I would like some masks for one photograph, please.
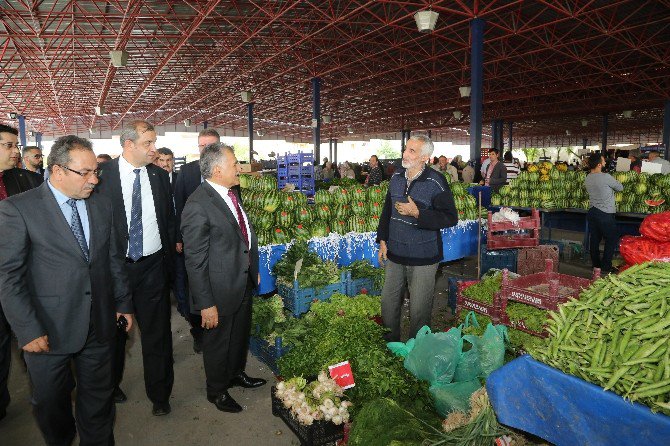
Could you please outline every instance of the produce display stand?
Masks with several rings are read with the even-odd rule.
[[[324,238],[309,240],[309,249],[315,252],[323,259],[336,261],[340,267],[349,265],[356,260],[368,260],[374,267],[379,267],[378,258],[378,247],[375,232],[359,233],[352,232],[344,235],[332,234]],[[467,221],[441,231],[443,254],[442,262],[449,262],[473,255],[477,253],[478,225],[476,221]],[[276,289],[276,278],[272,273],[272,268],[287,250],[287,245],[267,245],[259,247],[259,262],[260,284],[257,294],[267,294]]]
[[[653,412],[646,406],[629,402],[614,393],[536,361],[526,354],[510,362],[490,375],[487,380],[486,386],[490,400],[500,423],[535,435],[558,446],[588,445],[593,446],[636,445],[670,445],[670,417]]]
[[[282,285],[278,285],[278,293],[283,299],[285,308],[291,312],[295,318],[308,311],[313,301],[323,301],[328,299],[332,294],[337,293],[347,294],[347,286],[348,272],[341,272],[340,277],[340,282],[323,286],[318,288],[300,288],[297,279],[293,283],[293,287]]]
[[[271,390],[272,414],[280,418],[299,439],[301,446],[320,446],[334,443],[344,437],[344,425],[335,425],[334,423],[321,420],[314,421],[312,425],[302,425],[293,417],[289,410],[285,408],[280,400],[275,395],[275,387],[273,386]]]

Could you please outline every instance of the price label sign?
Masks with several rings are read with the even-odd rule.
[[[329,366],[329,372],[331,377],[341,388],[346,389],[350,388],[355,386],[354,378],[351,366],[348,360],[343,362]]]

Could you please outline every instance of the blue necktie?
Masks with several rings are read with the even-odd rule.
[[[132,196],[131,217],[129,231],[129,257],[134,261],[136,261],[143,256],[143,238],[142,215],[142,204],[140,178],[140,169],[134,169],[135,177],[133,185]]]
[[[70,226],[73,233],[88,263],[89,260],[89,251],[87,243],[85,237],[81,220],[76,205],[76,200],[72,199],[68,199],[67,204],[71,206],[72,212]]]

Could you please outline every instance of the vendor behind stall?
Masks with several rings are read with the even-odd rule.
[[[612,271],[612,258],[618,242],[618,235],[615,217],[616,210],[614,192],[623,190],[623,185],[608,174],[601,172],[606,161],[600,153],[593,153],[588,158],[588,165],[590,172],[585,179],[585,186],[589,196],[590,207],[587,216],[589,226],[590,246],[590,251],[592,262],[594,268],[601,268],[603,275]],[[604,237],[605,243],[602,258],[600,254],[600,242]]]

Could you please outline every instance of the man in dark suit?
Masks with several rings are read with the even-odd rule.
[[[103,196],[90,196],[98,180],[97,164],[90,141],[71,135],[56,139],[49,156],[50,179],[40,187],[0,201],[0,300],[25,356],[32,385],[32,402],[37,421],[47,444],[70,445],[78,431],[81,444],[112,445],[114,413],[111,357],[118,318],[123,316],[130,327],[133,322],[131,305],[124,268],[123,248],[112,225],[113,211],[111,202]],[[72,412],[71,395],[77,381],[77,385],[75,422]],[[76,378],[71,375],[73,362]]]
[[[174,170],[175,162],[174,157],[174,153],[170,149],[166,147],[162,147],[157,150],[158,155],[155,161],[156,165],[161,168],[168,172],[170,182],[173,195],[175,190],[178,175]]]
[[[202,353],[202,338],[203,334],[202,323],[199,313],[191,311],[189,307],[188,286],[188,279],[185,273],[183,250],[183,243],[179,232],[177,238],[176,250],[177,254],[176,259],[177,263],[175,283],[175,299],[177,300],[179,312],[185,317],[191,327],[190,331],[194,339],[193,348],[196,353]],[[198,160],[183,164],[180,170],[174,193],[177,227],[179,228],[182,212],[188,198],[200,185],[203,181]],[[220,142],[220,134],[214,129],[203,129],[198,136],[198,148],[201,155],[206,146]]]
[[[145,387],[147,395],[153,404],[152,413],[157,416],[168,414],[171,410],[169,400],[174,380],[172,340],[170,321],[169,280],[174,268],[175,225],[171,191],[167,173],[152,163],[156,155],[156,132],[150,123],[136,120],[123,129],[120,139],[123,151],[120,157],[101,165],[100,183],[96,190],[111,200],[114,208],[114,226],[123,241],[126,254],[125,265],[138,327],[141,335]],[[125,362],[125,349],[127,337],[119,336],[115,356],[115,371],[116,385],[114,397],[116,402],[123,402],[127,398],[119,386],[122,379]]]
[[[23,168],[40,176],[44,177],[45,170],[43,166],[43,158],[42,149],[37,146],[27,146],[22,149],[22,158]]]
[[[26,191],[36,187],[43,182],[43,177],[23,169],[16,168],[19,157],[18,140],[18,130],[12,127],[0,124],[0,201],[12,196]],[[10,397],[7,386],[11,359],[11,330],[0,305],[0,420],[6,416],[6,410],[10,401]]]
[[[191,195],[183,211],[181,227],[184,243],[186,266],[189,278],[191,310],[200,312],[205,331],[203,335],[203,356],[207,387],[207,397],[220,411],[238,412],[243,409],[228,393],[229,388],[235,386],[253,388],[265,385],[265,380],[248,377],[244,371],[247,357],[251,320],[252,290],[257,287],[259,278],[257,238],[232,187],[239,184],[239,166],[232,147],[218,143],[206,147],[201,156],[200,169],[205,182]]]

